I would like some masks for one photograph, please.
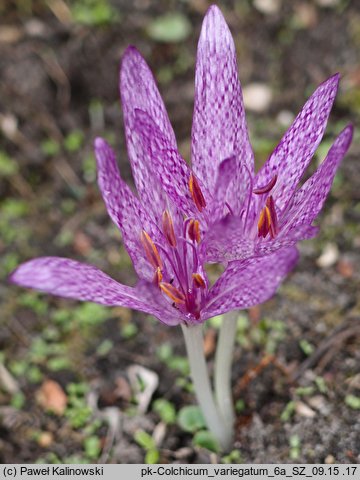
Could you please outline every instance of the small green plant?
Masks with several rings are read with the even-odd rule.
[[[167,365],[167,367],[178,372],[184,376],[188,376],[190,371],[188,359],[186,357],[175,355],[170,344],[164,342],[157,350],[157,355],[159,359]]]
[[[55,156],[60,153],[61,148],[59,142],[53,139],[49,138],[44,140],[43,140],[40,145],[41,150],[43,154],[50,157]]]
[[[108,0],[77,0],[73,2],[71,9],[73,20],[77,23],[89,26],[101,26],[119,21],[121,17],[119,11],[112,7]]]
[[[311,355],[313,353],[314,349],[313,345],[305,339],[301,339],[299,342],[299,345],[304,354],[307,356]]]
[[[199,447],[205,448],[216,453],[219,451],[219,443],[211,432],[206,429],[206,423],[200,407],[190,405],[192,406],[186,406],[180,409],[177,420],[178,425],[185,431],[193,434],[193,445]]]
[[[155,464],[160,460],[160,455],[154,440],[148,433],[143,430],[137,430],[134,435],[134,439],[139,446],[144,449],[146,453],[144,460],[146,464]]]
[[[80,130],[74,130],[71,132],[65,137],[64,142],[64,149],[71,153],[78,151],[79,151],[83,144],[84,140],[84,133]]]
[[[99,457],[101,450],[101,442],[99,438],[95,435],[86,438],[83,445],[84,447],[84,451],[87,457],[92,460],[96,459]]]
[[[180,13],[170,13],[161,16],[152,21],[147,28],[147,32],[150,38],[159,42],[176,43],[185,40],[189,35],[191,31],[191,25],[187,17]]]
[[[175,423],[176,421],[176,410],[173,404],[167,400],[165,399],[158,399],[153,402],[153,411],[157,413],[163,422],[169,425]]]
[[[25,397],[23,393],[21,392],[17,392],[12,396],[10,404],[15,408],[19,410],[24,406],[25,402]]]
[[[92,413],[92,409],[87,405],[85,396],[88,390],[88,385],[81,383],[72,383],[67,386],[68,398],[68,405],[65,414],[66,418],[68,419],[71,426],[76,429],[81,428],[86,426],[91,417]]]
[[[199,447],[204,448],[208,450],[213,452],[218,453],[220,449],[219,444],[214,436],[210,431],[206,430],[201,430],[197,432],[196,432],[193,438],[193,445]]]
[[[6,177],[7,176],[11,176],[17,173],[18,171],[18,164],[15,160],[8,156],[6,152],[2,151],[0,151],[0,176]]]
[[[236,401],[235,406],[235,411],[238,413],[240,413],[244,411],[246,406],[245,401],[242,399],[240,399]]]
[[[288,422],[291,418],[295,412],[296,405],[294,401],[289,401],[282,412],[280,417],[283,422]]]
[[[125,323],[125,324],[121,326],[121,336],[125,339],[127,340],[132,338],[136,336],[138,332],[138,326],[137,328],[136,324],[132,323],[128,322],[130,323]]]
[[[326,384],[325,378],[317,376],[314,381],[319,392],[323,394],[329,393],[328,392],[328,388]]]
[[[186,406],[180,409],[178,416],[178,423],[180,427],[184,430],[188,432],[194,433],[197,431],[206,427],[206,423],[200,408],[198,406],[194,406]]]
[[[97,348],[97,354],[102,357],[108,355],[114,345],[112,341],[108,339],[104,339]]]
[[[233,450],[227,455],[222,457],[221,459],[221,463],[227,464],[231,464],[233,463],[237,464],[242,463],[242,459],[241,454],[239,450]]]
[[[354,410],[360,410],[360,397],[350,394],[345,397],[345,404],[349,407]]]
[[[289,442],[290,448],[290,452],[289,452],[291,460],[296,460],[300,457],[301,449],[301,442],[299,436],[295,434],[295,435],[290,436]]]
[[[312,395],[314,393],[315,389],[313,386],[307,386],[305,387],[298,387],[295,391],[296,395],[301,396],[299,397],[304,397]]]

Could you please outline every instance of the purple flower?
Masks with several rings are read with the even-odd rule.
[[[195,102],[192,129],[192,171],[177,151],[173,132],[159,98],[154,103],[153,86],[145,86],[140,76],[146,77],[147,66],[135,50],[129,50],[125,57],[122,77],[123,83],[122,98],[128,117],[127,127],[130,149],[136,158],[131,158],[138,191],[143,179],[136,179],[135,166],[146,158],[149,163],[149,177],[158,182],[180,211],[189,216],[195,216],[200,223],[203,234],[201,254],[208,262],[224,262],[266,255],[284,247],[294,245],[299,240],[313,237],[319,230],[311,224],[320,211],[329,191],[338,166],[348,149],[352,140],[353,128],[350,124],[341,132],[330,149],[326,158],[311,178],[298,190],[297,185],[322,139],[338,87],[339,75],[334,75],[320,85],[306,103],[270,157],[258,173],[254,173],[254,157],[248,135],[240,83],[238,77],[235,49],[231,34],[221,13],[216,6],[212,6],[205,17],[198,46],[195,85]],[[203,194],[204,207],[196,209],[188,189],[188,180],[194,174]],[[143,146],[143,152],[138,147],[140,142]],[[145,100],[144,91],[149,94]]]
[[[235,218],[244,218],[242,211],[244,203],[248,197],[253,171],[253,155],[248,138],[240,85],[238,81],[234,45],[226,23],[217,7],[211,7],[205,18],[199,42],[196,70],[196,93],[192,137],[193,171],[178,153],[175,136],[153,77],[147,65],[135,48],[129,46],[123,58],[120,75],[120,89],[124,114],[126,141],[138,195],[134,195],[121,178],[113,151],[105,141],[99,138],[94,142],[98,168],[98,181],[109,215],[119,228],[139,279],[134,287],[122,285],[95,267],[64,258],[46,257],[31,260],[19,266],[11,276],[11,281],[17,284],[65,297],[133,308],[153,315],[166,324],[197,323],[230,310],[247,308],[268,299],[297,261],[297,249],[292,246],[261,258],[254,257],[228,263],[227,268],[214,285],[210,285],[203,264],[210,258],[207,252],[212,226],[220,223],[229,212]],[[221,234],[216,240],[225,246],[229,241]]]
[[[238,78],[234,45],[228,28],[217,7],[211,7],[205,19],[199,42],[195,84],[195,104],[192,131],[192,169],[209,193],[220,199],[226,200],[218,203],[218,209],[211,216],[212,225],[205,235],[201,246],[208,262],[222,262],[262,256],[274,252],[280,248],[293,245],[299,240],[313,237],[319,231],[312,224],[322,207],[329,192],[337,169],[351,143],[353,132],[352,124],[345,127],[336,139],[323,162],[309,180],[298,190],[297,185],[314,154],[323,136],[339,83],[339,74],[334,75],[320,85],[308,100],[267,161],[258,173],[254,172],[253,154],[248,135],[240,84]]]

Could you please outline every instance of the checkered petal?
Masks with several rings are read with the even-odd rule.
[[[353,125],[348,125],[339,135],[330,149],[326,157],[317,170],[294,195],[292,206],[284,222],[289,224],[285,225],[286,235],[291,235],[305,225],[311,225],[322,208],[329,192],[338,167],[349,148],[353,137]]]
[[[153,76],[147,64],[135,47],[131,46],[126,51],[122,60],[120,75],[120,91],[121,95],[128,155],[130,159],[135,183],[141,201],[155,218],[159,219],[166,206],[166,197],[159,184],[150,165],[150,159],[147,150],[143,148],[137,134],[134,130],[135,110],[140,109],[147,113],[162,133],[171,147],[176,149],[176,141],[174,132],[171,125],[162,99]]]
[[[216,180],[217,172],[220,162],[234,155],[239,161],[238,165],[245,164],[252,175],[254,169],[253,154],[248,135],[241,88],[238,76],[235,47],[230,31],[219,9],[215,5],[210,7],[204,19],[198,45],[195,79],[195,98],[192,131],[192,167],[198,178],[213,192]]]
[[[164,240],[163,236],[149,214],[121,177],[117,164],[114,152],[104,139],[98,138],[95,141],[95,155],[97,160],[98,174],[98,184],[110,217],[122,232],[124,243],[136,270],[140,278],[150,279],[153,275],[153,271],[148,261],[146,260],[143,248],[140,242],[140,237],[142,230],[146,231],[154,241],[162,243]]]
[[[213,316],[225,313],[232,310],[241,309],[245,309],[263,302],[269,299],[274,293],[286,276],[296,264],[298,257],[298,253],[295,247],[281,249],[274,254],[259,258],[253,258],[242,261],[231,262],[227,268],[211,289],[204,310],[203,316]]]
[[[268,184],[275,174],[277,174],[277,181],[275,186],[271,192],[279,209],[283,209],[294,191],[303,173],[313,156],[323,136],[331,109],[337,92],[340,75],[336,74],[320,85],[306,103],[268,160],[263,167],[258,173],[255,179],[255,187],[259,188],[264,185]]]
[[[179,323],[179,317],[176,311],[164,301],[158,292],[151,284],[141,283],[139,288],[122,285],[94,266],[65,258],[55,257],[40,257],[24,263],[17,268],[10,277],[10,281],[15,284],[59,296],[84,301],[90,301],[108,306],[121,306],[136,309],[155,316],[161,321],[169,325],[175,325]]]

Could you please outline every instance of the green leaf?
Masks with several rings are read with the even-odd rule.
[[[156,447],[155,443],[153,439],[148,433],[143,430],[137,430],[134,435],[134,439],[139,446],[148,451],[156,449]]]
[[[302,339],[299,341],[299,345],[302,350],[304,353],[304,354],[308,356],[311,355],[314,350],[314,347],[306,339]]]
[[[12,198],[8,198],[2,202],[1,207],[2,212],[2,216],[10,220],[11,219],[21,218],[27,214],[29,210],[29,203],[23,200],[19,199]]]
[[[289,443],[292,448],[296,448],[300,447],[301,442],[300,441],[300,437],[298,435],[294,434],[295,435],[290,436],[289,441]]]
[[[84,450],[87,456],[91,459],[96,459],[99,457],[101,450],[101,444],[100,439],[96,436],[91,436],[87,438],[86,438],[84,442]]]
[[[314,387],[312,386],[308,386],[306,387],[298,387],[295,391],[298,396],[308,396],[313,394],[314,392]]]
[[[30,382],[35,384],[38,383],[42,380],[43,376],[43,375],[40,369],[36,366],[29,366],[27,370],[27,378],[28,378]]]
[[[188,432],[196,432],[196,431],[206,427],[205,420],[199,407],[197,406],[185,406],[179,411],[178,418],[178,423],[180,427],[184,430]]]
[[[345,404],[351,408],[355,410],[360,410],[360,397],[350,394],[345,397]]]
[[[77,23],[89,26],[97,26],[104,25],[116,22],[121,19],[120,14],[116,9],[112,7],[108,0],[76,0],[70,9],[74,20]]]
[[[25,402],[25,397],[23,393],[19,391],[12,396],[11,401],[10,403],[12,407],[19,410],[24,406]]]
[[[112,341],[108,339],[104,339],[101,343],[97,348],[97,354],[100,356],[107,356],[113,347],[113,343]]]
[[[147,33],[151,39],[160,42],[176,43],[185,40],[189,35],[191,31],[191,25],[187,17],[180,13],[170,13],[159,17],[150,23],[147,29]]]
[[[146,452],[145,459],[145,463],[148,464],[154,464],[158,463],[160,456],[159,451],[156,449],[151,449]]]
[[[285,422],[289,421],[293,414],[294,414],[296,405],[294,401],[289,401],[282,412],[280,417],[283,422]]]
[[[95,326],[102,323],[106,319],[107,319],[109,314],[107,309],[103,306],[95,303],[86,302],[73,309],[72,313],[74,320],[78,322],[80,327]]]
[[[60,151],[60,144],[55,140],[50,138],[41,142],[40,148],[44,154],[51,157],[57,155]]]
[[[220,451],[219,445],[214,436],[209,431],[205,430],[202,430],[197,432],[194,436],[193,441],[194,446],[198,446],[206,449],[216,453]]]
[[[239,450],[232,450],[229,454],[221,458],[221,463],[228,464],[235,463],[240,464],[238,463],[242,463],[242,459],[241,454]]]
[[[66,389],[69,395],[74,397],[79,396],[83,396],[89,391],[89,387],[86,383],[82,382],[84,383],[71,383],[67,385]]]
[[[65,149],[69,152],[75,152],[79,150],[83,144],[84,140],[84,135],[82,131],[80,130],[74,130],[68,134],[64,140],[64,145]]]
[[[235,406],[235,411],[238,413],[243,412],[245,409],[246,405],[244,400],[242,399],[240,399],[236,401]]]
[[[18,170],[18,164],[13,159],[8,156],[6,152],[2,151],[0,151],[0,176],[10,176],[16,174]]]
[[[135,323],[125,323],[121,328],[121,334],[124,339],[130,339],[134,337],[138,333],[138,329]]]
[[[156,353],[160,361],[167,362],[172,356],[172,348],[170,344],[168,343],[163,343],[157,348]]]
[[[54,357],[48,360],[47,365],[50,371],[58,371],[62,370],[71,369],[72,365],[72,364],[69,358],[64,356],[60,356],[58,357]]]
[[[176,411],[174,406],[172,403],[165,399],[158,399],[154,401],[153,406],[153,410],[160,416],[161,420],[167,424],[171,424],[175,423],[176,419]]]
[[[82,162],[83,178],[84,176],[85,181],[90,182],[88,183],[95,181],[96,177],[96,162],[93,154],[92,153],[90,154],[85,156]]]
[[[178,356],[174,356],[170,358],[169,358],[167,362],[169,368],[173,370],[179,371],[182,375],[186,376],[190,373],[190,369],[188,359],[185,357]]]
[[[68,420],[73,428],[77,429],[85,426],[89,419],[90,419],[93,412],[91,408],[85,405],[75,405],[70,407],[65,411],[65,415]]]
[[[325,379],[323,377],[319,377],[319,376],[314,379],[316,380],[314,380],[317,387],[320,392],[321,393],[326,394],[328,391],[328,387],[327,387]]]
[[[36,292],[25,292],[20,295],[18,300],[21,305],[32,309],[36,314],[40,316],[45,314],[46,313],[48,308],[48,304],[47,301],[40,297],[40,295]]]

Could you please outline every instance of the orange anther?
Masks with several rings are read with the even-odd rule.
[[[189,188],[191,196],[197,208],[200,212],[206,207],[206,202],[205,200],[199,184],[196,178],[192,172],[189,178]]]
[[[167,209],[163,213],[162,218],[163,232],[168,242],[172,247],[176,247],[177,244],[176,239],[173,223],[171,215]]]
[[[271,219],[270,212],[269,208],[266,206],[261,210],[258,225],[258,236],[261,237],[265,238],[267,235],[269,231],[271,223]]]
[[[270,234],[272,238],[274,238],[278,232],[278,224],[277,215],[275,207],[275,204],[272,196],[271,195],[267,198],[266,203],[266,205],[269,210],[270,214],[271,221],[270,222]]]
[[[178,289],[169,283],[163,282],[159,284],[160,289],[174,302],[177,304],[184,304],[185,302],[185,295]]]
[[[189,223],[188,229],[188,233],[189,237],[192,241],[197,241],[195,242],[200,243],[201,238],[200,231],[200,224],[198,220],[191,219]]]
[[[194,283],[197,288],[202,288],[203,290],[206,286],[206,284],[202,276],[198,273],[193,273],[192,276]]]
[[[163,276],[160,268],[158,267],[155,271],[155,273],[153,279],[153,283],[158,286],[159,286],[162,280]]]
[[[258,223],[258,236],[265,238],[269,232],[272,239],[274,238],[278,232],[278,224],[277,217],[274,200],[272,196],[269,196],[266,201],[265,207],[261,210]]]
[[[147,258],[148,260],[155,269],[160,268],[160,271],[162,268],[162,262],[158,251],[157,248],[150,237],[145,230],[142,230],[140,238]]]

